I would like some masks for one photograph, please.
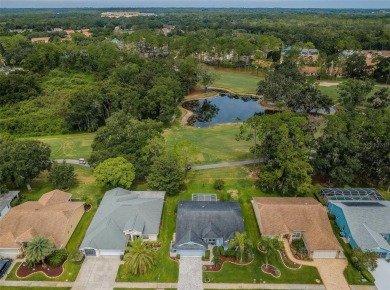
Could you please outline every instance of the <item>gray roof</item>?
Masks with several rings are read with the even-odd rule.
[[[359,247],[365,250],[376,248],[381,248],[390,251],[390,245],[381,234],[390,234],[390,201],[368,201],[350,200],[346,201],[338,200],[330,200],[329,203],[337,206],[342,209],[352,235],[353,239]]]
[[[123,232],[129,230],[133,230],[147,234],[158,234],[159,230],[164,200],[165,192],[157,191],[130,191],[120,188],[116,188],[106,192],[100,205],[88,229],[85,237],[79,249],[89,248],[102,249],[110,249],[121,250],[125,249],[128,239]]]
[[[204,250],[207,248],[207,244],[202,240],[205,238],[223,238],[224,243],[225,242],[232,238],[235,232],[244,232],[244,226],[242,214],[240,206],[237,202],[193,201],[181,201],[178,206],[177,220],[176,225],[176,240],[174,248],[182,250],[190,250],[199,249]]]
[[[8,193],[2,194],[0,192],[0,212],[11,203],[14,198],[18,197],[18,195],[20,191],[9,191]]]

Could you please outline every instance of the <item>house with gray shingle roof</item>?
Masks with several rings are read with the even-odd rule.
[[[12,200],[19,197],[19,192],[21,191],[10,191],[7,193],[3,193],[3,195],[0,191],[0,220],[8,213],[11,208],[11,204]]]
[[[382,200],[329,200],[328,207],[329,211],[336,216],[336,222],[340,229],[342,234],[350,244],[352,248],[360,248],[363,250],[370,250],[378,253],[380,258],[390,258],[390,202]]]
[[[88,229],[85,237],[80,247],[80,251],[89,256],[121,255],[123,254],[129,240],[133,241],[140,236],[144,240],[148,240],[152,241],[156,240],[159,232],[164,201],[165,192],[159,191],[130,191],[120,188],[116,188],[106,192],[98,209]]]
[[[204,256],[209,245],[223,246],[226,250],[229,240],[233,238],[236,232],[244,232],[244,224],[241,209],[238,202],[195,201],[181,201],[178,206],[175,238],[173,242],[172,249],[172,254],[179,254],[183,256]]]

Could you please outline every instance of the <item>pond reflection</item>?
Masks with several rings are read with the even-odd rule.
[[[236,123],[245,121],[256,114],[260,114],[265,112],[265,110],[259,103],[259,99],[250,97],[245,97],[226,95],[221,94],[215,97],[207,99],[190,101],[183,103],[184,108],[192,111],[195,114],[188,120],[188,124],[198,127],[206,127],[217,124],[228,123]]]

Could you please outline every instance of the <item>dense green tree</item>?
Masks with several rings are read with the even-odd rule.
[[[12,103],[16,103],[20,101],[31,99],[36,97],[40,94],[41,90],[41,86],[39,80],[37,76],[29,72],[23,71],[16,71],[8,74],[0,73],[0,106],[5,104]]]
[[[286,105],[291,109],[295,111],[302,111],[308,113],[318,110],[324,110],[329,112],[330,108],[332,105],[332,100],[329,96],[322,94],[320,90],[318,89],[318,85],[314,83],[310,82],[306,82],[300,86],[288,97],[286,101]]]
[[[198,77],[199,83],[203,85],[206,91],[207,91],[207,87],[213,83],[217,80],[218,76],[212,69],[207,66],[203,64],[198,64]]]
[[[186,170],[186,166],[191,162],[193,162],[197,160],[198,155],[200,152],[199,148],[192,143],[187,140],[183,140],[174,144],[173,152],[177,159],[178,163],[183,170]]]
[[[376,269],[378,265],[377,261],[378,259],[378,253],[371,251],[364,251],[360,248],[356,248],[352,250],[351,260],[353,264],[358,270],[362,271],[368,269],[372,271]]]
[[[375,92],[373,96],[368,99],[369,102],[371,103],[373,107],[378,109],[382,109],[386,108],[390,106],[390,90],[387,86],[386,88],[381,88],[379,91]]]
[[[349,113],[346,113],[338,115],[327,116],[327,125],[321,137],[316,140],[316,157],[312,160],[316,173],[334,180],[341,184],[350,184],[361,167],[360,157],[361,153],[359,140],[357,139],[358,135],[357,128],[352,124],[350,124],[350,120],[359,116],[357,114]]]
[[[48,176],[48,181],[56,188],[61,189],[65,189],[70,187],[76,183],[76,179],[77,175],[74,171],[74,166],[70,164],[66,164],[65,159],[62,163],[54,162],[50,169]]]
[[[136,177],[141,178],[147,175],[151,164],[151,160],[143,158],[144,154],[143,148],[148,145],[148,142],[154,138],[161,135],[163,127],[161,123],[150,120],[138,121],[126,115],[122,112],[114,114],[107,120],[107,125],[99,129],[97,132],[92,145],[92,153],[89,162],[94,168],[100,163],[109,158],[123,157],[134,165],[136,172]]]
[[[43,171],[49,168],[51,163],[50,157],[51,151],[48,144],[34,140],[0,140],[0,170],[2,181],[4,183],[9,182],[18,187],[26,185],[29,187],[29,183]]]
[[[151,270],[155,264],[154,259],[156,255],[155,251],[151,248],[146,245],[141,238],[137,238],[136,240],[130,243],[130,247],[126,248],[127,253],[123,257],[125,267],[128,272],[134,275],[142,275]]]
[[[368,65],[366,63],[366,58],[364,54],[360,53],[354,53],[345,60],[344,68],[343,68],[346,75],[352,78],[363,78],[367,77],[370,69]]]
[[[45,260],[53,251],[53,244],[48,238],[41,236],[36,236],[27,244],[26,253],[26,260],[30,265],[34,265],[40,263],[44,264]]]
[[[103,108],[102,101],[99,96],[97,91],[93,89],[85,89],[77,92],[73,95],[69,103],[66,113],[65,118],[70,128],[70,129],[74,130],[92,132],[97,130],[99,126],[104,125],[104,113]]]
[[[390,76],[390,58],[384,58],[379,61],[379,62],[376,66],[376,67],[373,73],[373,77],[378,81],[384,82],[387,84],[389,84]]]
[[[146,179],[148,183],[148,187],[154,190],[166,191],[168,195],[174,195],[178,194],[183,186],[184,173],[182,169],[179,165],[174,155],[168,154],[164,154],[154,159],[154,162],[150,168],[149,173]]]
[[[350,79],[338,85],[339,97],[338,101],[347,109],[351,110],[355,108],[360,105],[362,105],[364,101],[366,101],[368,95],[371,91],[373,87],[373,83],[370,81],[366,81]]]
[[[126,189],[130,189],[133,181],[135,177],[135,171],[134,166],[123,157],[118,157],[116,158],[111,158],[107,159],[101,163],[95,168],[93,173],[96,178],[96,182],[99,184],[109,187],[109,188],[122,187]]]
[[[309,163],[310,148],[313,138],[308,128],[308,122],[305,117],[289,111],[286,111],[279,114],[255,116],[251,118],[258,118],[256,124],[259,128],[258,141],[259,154],[268,161],[260,166],[259,181],[260,186],[268,190],[280,191],[284,194],[305,194],[310,186],[311,180],[310,176],[312,169]]]

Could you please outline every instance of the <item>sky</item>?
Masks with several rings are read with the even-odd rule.
[[[100,8],[123,7],[201,7],[214,8],[225,7],[227,8],[232,7],[236,8],[240,7],[251,8],[272,8],[276,7],[281,8],[355,8],[378,9],[383,8],[390,9],[390,0],[373,0],[371,1],[353,0],[267,0],[190,0],[105,0],[19,0],[0,0],[0,8],[74,8],[89,7]]]

